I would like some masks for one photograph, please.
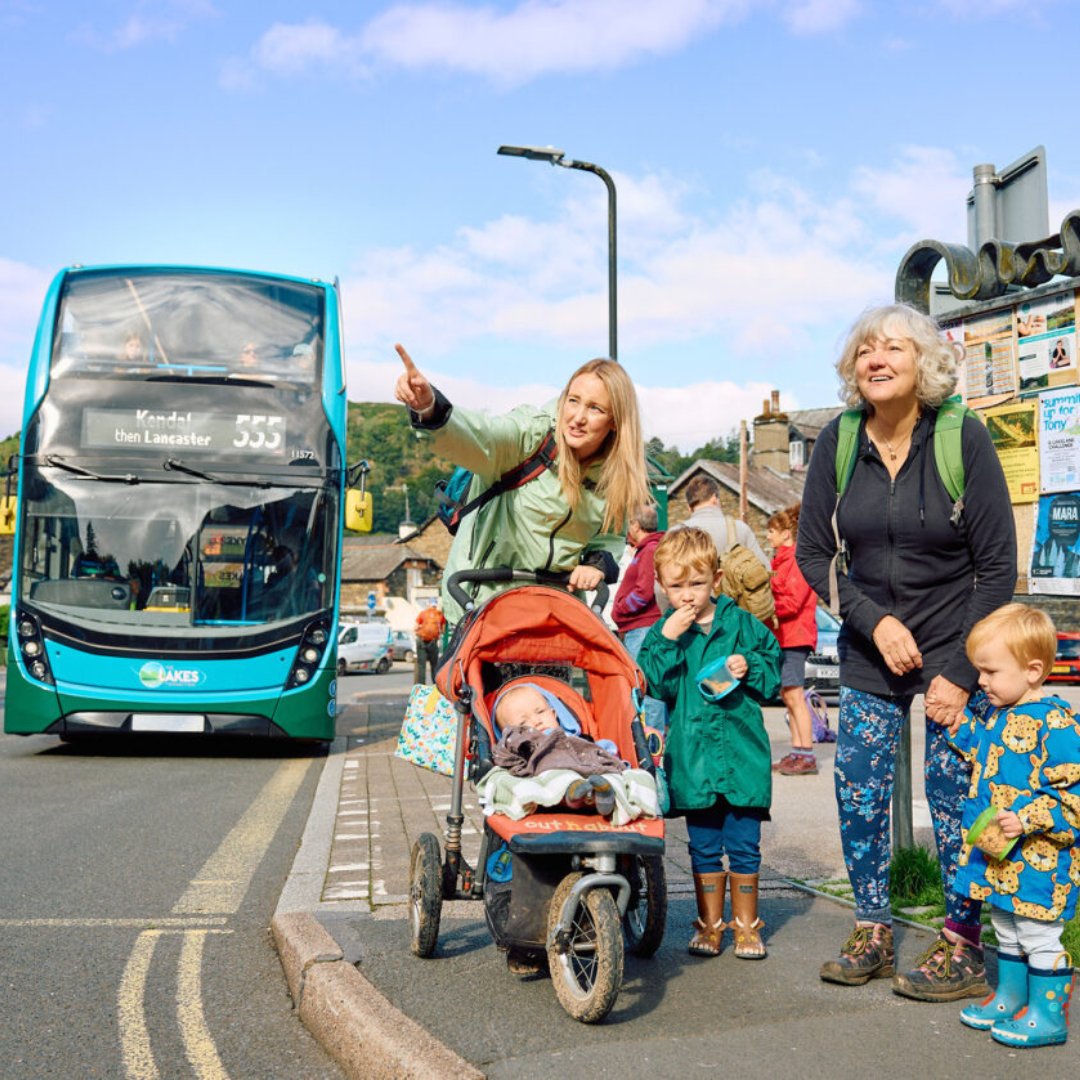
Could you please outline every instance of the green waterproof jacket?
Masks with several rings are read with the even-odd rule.
[[[717,599],[712,628],[707,634],[695,625],[674,642],[661,633],[668,613],[648,631],[636,660],[647,678],[650,695],[664,701],[671,710],[663,764],[670,789],[672,815],[710,807],[722,795],[734,806],[768,809],[771,803],[771,750],[761,706],[774,699],[779,690],[781,653],[776,637],[765,625],[724,596]],[[743,654],[749,666],[745,678],[719,701],[709,702],[700,692],[695,677],[706,664],[733,654]]]
[[[456,570],[507,566],[521,570],[571,571],[592,551],[606,551],[617,561],[626,543],[624,534],[601,534],[606,502],[595,492],[603,462],[597,460],[586,469],[582,499],[572,515],[553,468],[520,487],[500,495],[462,520],[452,545],[443,579],[443,610],[451,626],[460,621],[463,612],[446,591],[445,582]],[[467,498],[472,499],[532,453],[555,424],[554,403],[544,408],[521,406],[504,415],[496,416],[452,406],[436,392],[437,407],[433,418],[424,424],[414,416],[414,426],[432,431],[436,452],[475,473]],[[480,602],[506,586],[468,584],[465,590]]]

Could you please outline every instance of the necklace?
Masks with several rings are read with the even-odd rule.
[[[885,446],[889,455],[890,461],[896,461],[899,452],[910,439],[919,421],[917,416],[915,422],[906,434],[896,440],[895,449],[893,443],[882,435],[874,438],[875,444],[879,439]]]

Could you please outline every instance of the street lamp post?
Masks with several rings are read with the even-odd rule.
[[[538,147],[503,145],[496,152],[501,155],[522,157],[531,160],[546,161],[550,164],[592,172],[604,182],[608,193],[608,269],[609,301],[609,357],[617,361],[617,308],[616,233],[616,194],[614,182],[606,170],[592,163],[567,158],[564,151],[549,147]]]

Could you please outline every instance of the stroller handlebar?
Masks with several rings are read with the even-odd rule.
[[[476,607],[476,602],[461,586],[466,583],[507,583],[515,581],[566,587],[570,574],[563,572],[514,570],[508,567],[494,567],[490,568],[458,570],[447,579],[447,590],[459,606],[467,613]],[[592,608],[598,615],[607,604],[609,593],[607,584],[602,580],[595,591]]]

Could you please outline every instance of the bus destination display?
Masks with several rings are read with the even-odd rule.
[[[178,450],[226,453],[283,455],[285,451],[286,419],[280,415],[231,413],[225,414],[176,410],[86,408],[83,414],[82,447],[88,449],[111,449],[120,448]]]

